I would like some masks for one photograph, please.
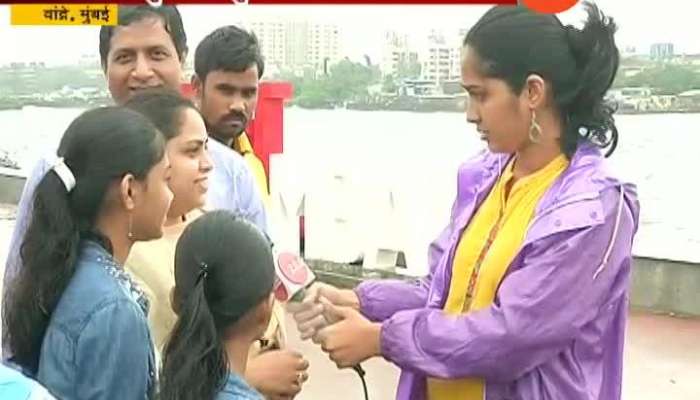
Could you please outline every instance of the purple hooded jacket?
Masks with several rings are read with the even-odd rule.
[[[381,324],[381,354],[402,369],[397,395],[397,400],[422,400],[426,398],[426,376],[444,378],[481,377],[486,381],[485,400],[619,400],[621,396],[624,333],[628,306],[628,290],[632,260],[632,242],[640,219],[635,185],[619,182],[607,169],[600,151],[591,145],[582,145],[572,158],[570,165],[545,194],[537,208],[523,244],[504,276],[491,307],[461,316],[448,316],[441,311],[449,291],[454,252],[463,231],[507,164],[508,156],[484,152],[461,166],[458,175],[457,198],[453,206],[450,223],[429,247],[429,275],[415,283],[395,281],[366,281],[356,289],[363,315]]]

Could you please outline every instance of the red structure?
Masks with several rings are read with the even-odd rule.
[[[261,160],[264,166],[269,183],[269,159],[271,154],[283,153],[284,121],[284,101],[293,98],[293,87],[291,83],[287,82],[279,82],[268,81],[260,83],[258,90],[259,90],[257,107],[255,117],[249,124],[247,130],[248,135],[256,154]]]
[[[250,122],[246,131],[256,154],[262,162],[269,182],[269,155],[283,152],[284,127],[283,120],[285,100],[291,99],[293,95],[293,87],[291,83],[278,81],[265,81],[260,83],[258,90],[258,101],[254,119]],[[191,84],[187,83],[181,86],[181,91],[184,96],[191,98],[195,95]]]

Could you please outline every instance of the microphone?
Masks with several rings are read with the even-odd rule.
[[[304,299],[306,289],[316,280],[316,276],[306,263],[298,256],[290,252],[279,252],[275,258],[276,281],[273,288],[275,298],[281,302],[299,302]],[[351,368],[359,375],[362,382],[365,400],[369,399],[365,378],[365,370],[358,364]]]
[[[273,289],[275,298],[281,302],[299,302],[304,299],[306,288],[310,286],[316,279],[315,275],[305,262],[298,256],[290,252],[280,252],[276,257],[275,264],[276,280]]]

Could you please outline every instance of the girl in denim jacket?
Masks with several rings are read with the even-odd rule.
[[[24,237],[20,251],[23,267],[11,285],[6,303],[5,334],[15,363],[60,399],[149,399],[155,383],[155,365],[151,338],[147,323],[148,302],[121,267],[135,241],[156,239],[162,235],[162,226],[173,195],[168,188],[169,162],[164,152],[164,140],[155,127],[140,113],[118,107],[106,107],[85,112],[70,124],[59,145],[57,161],[37,186],[33,206],[33,217]]]

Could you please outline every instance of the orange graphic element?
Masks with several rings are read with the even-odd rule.
[[[523,3],[528,7],[536,11],[544,13],[559,13],[567,10],[573,7],[579,0],[523,0]]]

